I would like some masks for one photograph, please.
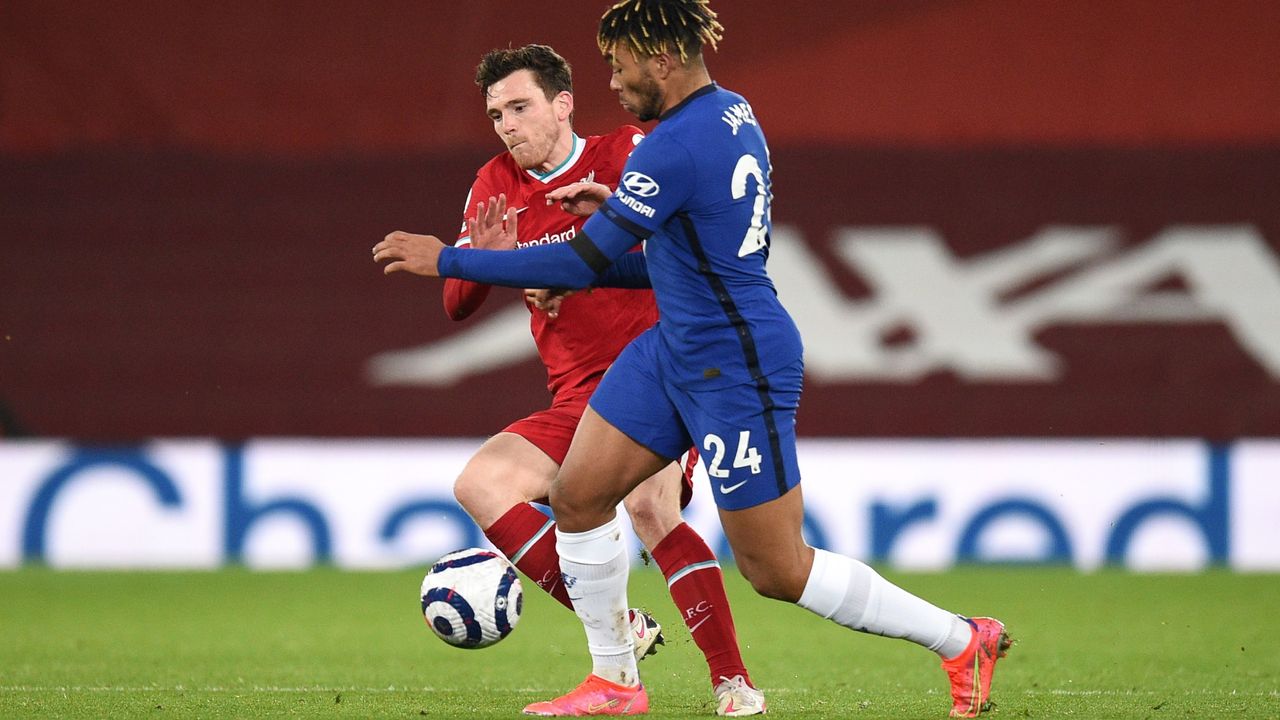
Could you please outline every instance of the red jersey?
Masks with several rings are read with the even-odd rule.
[[[519,211],[517,248],[571,240],[587,220],[564,211],[558,204],[546,205],[545,194],[553,189],[581,181],[593,181],[616,189],[625,163],[635,145],[644,137],[640,129],[625,125],[604,136],[575,137],[569,158],[547,174],[521,169],[507,151],[497,156],[480,168],[467,200],[457,247],[469,246],[466,219],[475,219],[475,204],[505,192],[508,207]],[[593,289],[575,293],[562,302],[557,320],[549,320],[547,314],[531,307],[530,329],[548,374],[548,388],[554,394],[592,389],[607,368],[631,340],[654,324],[659,318],[652,291],[625,289]],[[444,303],[450,318],[460,320],[474,312],[486,297],[491,286],[454,279],[445,280]]]

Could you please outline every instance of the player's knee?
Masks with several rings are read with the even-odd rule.
[[[472,516],[482,527],[487,527],[515,503],[535,499],[522,497],[519,483],[503,481],[504,473],[494,463],[474,458],[465,468],[455,481],[453,488],[455,498],[468,514]]]
[[[791,569],[765,561],[745,562],[739,557],[737,561],[740,571],[758,594],[768,598],[790,602],[798,601],[804,589],[804,585],[807,579]]]
[[[636,534],[646,547],[652,548],[674,529],[682,520],[677,509],[659,501],[659,497],[641,496],[633,493],[624,500],[624,505]]]
[[[474,515],[485,507],[489,494],[490,484],[483,474],[469,473],[465,471],[455,480],[453,488],[454,497],[463,508],[470,514]]]
[[[563,483],[558,480],[551,484],[548,498],[559,526],[563,528],[576,528],[580,531],[598,526],[603,522],[602,518],[606,518],[612,514],[617,505],[617,500],[605,498],[580,484]]]
[[[556,481],[552,483],[548,495],[548,500],[558,520],[563,517],[570,517],[576,514],[588,511],[589,495],[581,492],[575,487]]]

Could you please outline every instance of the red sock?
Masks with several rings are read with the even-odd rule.
[[[667,579],[671,595],[695,642],[702,651],[710,669],[713,687],[722,677],[731,677],[740,674],[750,683],[750,679],[741,657],[732,616],[723,583],[723,575],[714,555],[703,539],[688,524],[682,523],[653,548],[652,554]]]
[[[573,606],[562,583],[558,555],[555,548],[556,542],[554,521],[526,502],[514,506],[485,531],[486,537],[519,569],[542,589],[572,611]]]

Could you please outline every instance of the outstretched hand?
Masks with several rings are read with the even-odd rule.
[[[550,191],[546,194],[547,204],[558,202],[565,211],[578,216],[589,216],[597,210],[612,193],[609,187],[601,183],[587,182],[576,182]]]
[[[508,209],[506,194],[499,194],[496,198],[490,197],[487,205],[482,201],[477,203],[475,219],[466,219],[467,228],[472,247],[479,249],[510,249],[517,246],[518,213],[523,209]]]
[[[439,277],[438,261],[441,251],[445,246],[437,237],[430,235],[419,235],[395,230],[372,248],[374,262],[391,261],[384,268],[384,275],[399,271],[407,271],[415,274],[432,277]]]

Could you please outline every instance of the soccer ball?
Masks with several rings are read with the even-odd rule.
[[[520,617],[523,601],[522,587],[513,565],[500,555],[484,549],[470,548],[449,553],[438,560],[424,578],[421,587],[421,606],[426,623],[438,637],[451,645],[468,649],[486,648],[508,636],[515,627]]]

